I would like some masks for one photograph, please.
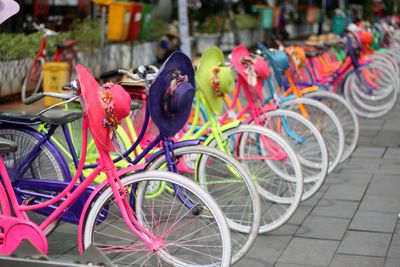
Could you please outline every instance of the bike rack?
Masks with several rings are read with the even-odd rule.
[[[7,256],[0,256],[0,265],[10,267],[85,267],[89,266],[94,267],[115,267],[95,246],[91,246],[86,250],[82,256],[77,256],[71,259],[65,260],[60,259],[58,260],[54,260],[50,259],[45,255],[41,253],[28,241],[24,241],[19,248],[15,251],[13,255],[9,257]]]

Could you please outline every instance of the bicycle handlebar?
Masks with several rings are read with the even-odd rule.
[[[119,75],[125,75],[127,76],[135,82],[139,82],[138,83],[150,80],[154,80],[155,77],[158,72],[158,68],[152,65],[145,66],[141,65],[142,66],[139,66],[136,73],[133,73],[127,70],[121,69],[117,69],[105,72],[101,74],[100,75],[100,79],[104,79]],[[153,73],[149,73],[150,70]]]
[[[119,69],[115,69],[115,70],[108,71],[100,74],[100,78],[103,79],[104,79],[116,76],[120,74]]]
[[[39,92],[39,93],[32,95],[25,99],[23,102],[28,105],[36,102],[42,99],[43,97],[44,99],[44,96],[42,92]]]
[[[44,33],[45,36],[51,36],[58,35],[58,33],[45,27],[44,23],[39,25],[34,22],[32,24],[33,26],[36,30],[41,32]]]
[[[26,105],[32,104],[42,99],[47,96],[47,97],[51,97],[60,99],[65,100],[69,100],[75,96],[75,94],[73,93],[62,93],[44,92],[39,92],[25,99],[24,104],[28,104]]]

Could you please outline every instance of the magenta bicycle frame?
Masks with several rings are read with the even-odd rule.
[[[254,91],[257,95],[254,97],[250,91],[252,88],[246,82],[243,78],[239,76],[236,88],[232,102],[225,114],[220,118],[220,122],[224,123],[235,106],[239,100],[240,90],[242,87],[245,94],[248,102],[249,103],[238,112],[237,117],[240,118],[246,114],[249,114],[249,117],[244,120],[244,124],[248,124],[254,121],[256,125],[264,127],[264,123],[267,122],[271,129],[275,129],[277,133],[281,133],[281,129],[279,126],[278,128],[274,127],[265,112],[275,110],[279,107],[279,103],[275,103],[266,105],[263,104],[263,97],[261,92],[256,92],[255,88]],[[275,160],[279,160],[283,159],[287,157],[286,153],[279,148],[279,146],[274,145],[269,138],[265,140],[267,138],[262,138],[263,145],[271,155],[268,159]]]
[[[108,180],[97,186],[85,204],[85,207],[81,214],[79,225],[78,238],[79,251],[82,253],[84,248],[83,246],[82,233],[86,212],[96,194],[108,184],[110,186],[115,197],[115,201],[127,225],[133,233],[145,243],[151,250],[158,250],[163,244],[161,240],[153,235],[137,221],[129,203],[125,197],[126,193],[118,175],[127,171],[118,172],[108,152],[104,150],[95,142],[100,156],[98,165],[85,180],[76,187],[76,184],[81,174],[86,158],[88,123],[88,119],[85,114],[83,121],[83,128],[82,133],[83,137],[82,146],[82,155],[75,175],[67,187],[58,195],[51,199],[39,204],[29,205],[19,204],[2,158],[0,154],[0,173],[2,177],[2,185],[0,182],[0,194],[2,206],[2,212],[4,216],[8,216],[10,221],[14,220],[16,225],[19,223],[24,222],[34,228],[36,227],[28,218],[26,211],[38,210],[61,201],[63,202],[37,227],[40,231],[44,232],[49,225],[60,217],[64,211],[70,207],[79,197],[85,190],[89,186],[93,183],[97,175],[104,171]],[[8,252],[7,247],[15,247],[15,240],[6,240],[4,235],[0,235],[3,238],[1,246]],[[22,241],[26,232],[19,231],[17,239]],[[128,169],[130,171],[137,170],[140,166],[133,166]],[[46,241],[46,247],[41,249],[41,253],[47,253],[47,239]],[[14,209],[15,217],[11,217],[12,212],[10,206]],[[41,237],[35,238],[45,238],[43,233]],[[3,218],[1,214],[0,218]]]

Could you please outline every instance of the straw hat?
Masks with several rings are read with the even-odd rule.
[[[196,81],[199,88],[202,93],[206,99],[209,105],[216,114],[220,113],[223,107],[223,98],[224,94],[231,92],[234,86],[234,77],[232,69],[228,67],[224,66],[225,59],[222,51],[217,47],[213,46],[204,52],[200,58],[198,70],[196,72]]]
[[[175,38],[180,38],[179,31],[178,27],[173,24],[169,24],[168,27],[167,32],[166,34],[170,36],[177,37]]]

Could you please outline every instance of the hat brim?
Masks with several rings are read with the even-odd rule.
[[[90,73],[83,65],[77,64],[76,71],[78,75],[78,79],[81,89],[81,94],[84,104],[84,108],[87,115],[88,114],[90,131],[97,146],[101,146],[104,150],[109,151],[115,151],[114,147],[111,142],[110,137],[110,129],[103,127],[103,122],[106,117],[106,114],[104,110],[101,102],[99,98],[99,85],[92,75]]]
[[[186,102],[187,101],[193,102],[195,85],[194,70],[190,59],[186,55],[181,52],[174,52],[165,62],[160,68],[158,73],[149,90],[149,109],[152,119],[159,129],[160,133],[171,137],[181,130],[188,120],[191,110],[191,103],[189,108],[178,113],[173,114],[173,118],[164,112],[163,107],[164,96],[172,81],[174,71],[180,70],[181,75],[188,75],[188,81],[192,88],[192,92],[184,94]]]
[[[215,96],[212,88],[210,79],[211,73],[211,68],[224,64],[224,56],[222,51],[217,47],[213,46],[205,51],[202,55],[199,62],[199,66],[197,70],[195,75],[197,84],[201,92],[205,98],[209,105],[216,114],[220,113],[223,107],[223,99]]]

